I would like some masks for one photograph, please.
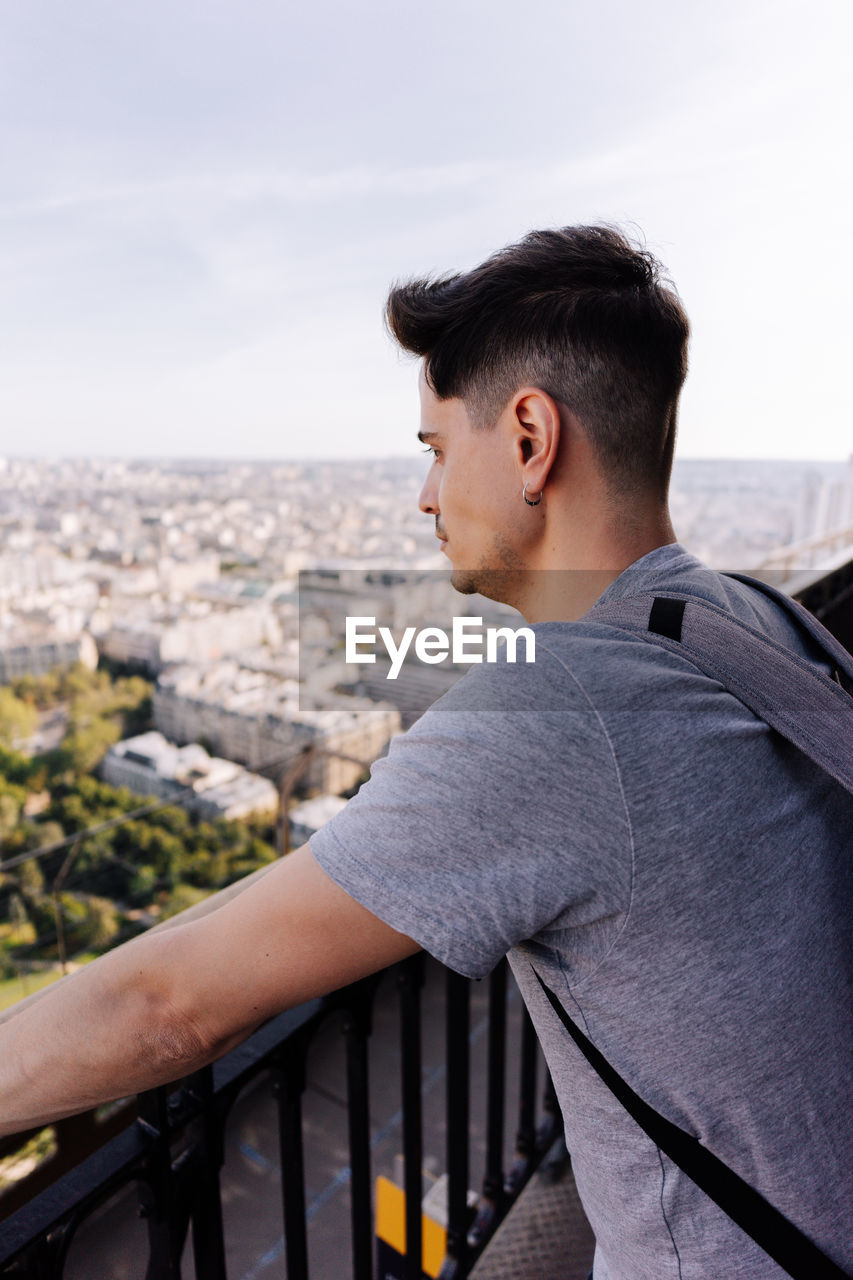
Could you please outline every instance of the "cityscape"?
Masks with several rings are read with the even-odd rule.
[[[0,682],[77,661],[93,667],[100,658],[156,675],[178,664],[196,665],[236,656],[242,668],[296,675],[298,573],[341,569],[429,571],[447,567],[436,546],[432,521],[418,510],[417,498],[425,467],[420,459],[356,462],[251,463],[0,458]],[[671,508],[678,540],[714,568],[757,569],[778,551],[853,524],[853,462],[687,461],[675,463]]]
[[[477,597],[457,597],[435,541],[433,522],[417,509],[423,459],[350,462],[233,461],[0,458],[0,747],[7,757],[0,785],[0,950],[7,1003],[56,974],[68,959],[57,908],[47,900],[74,837],[117,809],[131,813],[142,798],[158,802],[144,858],[111,836],[101,854],[138,864],[127,874],[104,868],[92,851],[63,873],[66,911],[77,920],[80,951],[91,954],[229,881],[233,866],[205,878],[199,860],[162,852],[164,815],[176,803],[198,824],[244,822],[253,826],[255,866],[306,839],[343,804],[396,733],[407,727],[463,672],[463,663],[425,664],[411,650],[394,665],[380,653],[371,664],[346,662],[344,617],[372,617],[390,628],[443,621],[455,613],[510,623],[518,616]],[[713,567],[753,571],[783,566],[786,573],[819,570],[849,546],[853,515],[853,463],[683,460],[675,466],[671,507],[681,543]],[[99,886],[113,886],[99,909],[92,908]],[[212,843],[236,843],[226,832]]]

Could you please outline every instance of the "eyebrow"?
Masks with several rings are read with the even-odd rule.
[[[439,432],[418,430],[417,439],[422,443],[427,443],[432,440],[438,438]]]

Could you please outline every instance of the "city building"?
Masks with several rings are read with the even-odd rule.
[[[290,807],[288,814],[290,830],[290,846],[295,849],[304,844],[345,806],[346,800],[339,796],[331,795],[317,795]]]
[[[145,610],[115,621],[100,641],[101,652],[112,661],[143,667],[154,674],[170,663],[203,662],[213,661],[246,647],[258,645],[279,635],[272,613],[264,607],[215,610],[206,605],[197,605],[194,609],[187,605],[156,610],[149,605]]]
[[[396,708],[360,699],[341,699],[339,706],[309,710],[300,707],[298,683],[227,661],[202,666],[183,665],[162,672],[152,696],[155,726],[168,738],[178,743],[203,742],[219,755],[256,770],[292,764],[301,752],[313,751],[301,781],[309,790],[338,795],[354,786],[402,725]]]
[[[109,749],[100,767],[101,777],[111,785],[125,787],[138,794],[166,799],[174,797],[176,802],[205,818],[240,819],[259,812],[275,812],[278,804],[278,793],[273,783],[242,768],[234,762],[213,757],[197,742],[178,747],[155,730],[121,741]]]
[[[68,667],[80,662],[92,670],[97,666],[98,655],[95,642],[87,632],[72,636],[62,635],[46,628],[26,628],[18,626],[11,630],[0,633],[0,684],[7,684],[25,675],[40,676],[58,667]]]

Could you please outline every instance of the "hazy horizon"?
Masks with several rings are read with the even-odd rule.
[[[258,466],[271,464],[289,466],[320,464],[334,464],[349,465],[359,461],[366,463],[374,462],[403,463],[419,466],[421,460],[412,454],[388,452],[372,454],[362,453],[357,456],[337,455],[288,455],[146,454],[74,453],[47,452],[38,454],[7,451],[0,452],[0,464],[11,461],[30,462],[91,462],[168,464],[179,465],[209,464]],[[733,464],[739,466],[762,465],[778,466],[845,468],[853,463],[853,450],[846,458],[816,457],[758,457],[723,455],[694,456],[677,453],[673,463],[674,469],[683,464]]]

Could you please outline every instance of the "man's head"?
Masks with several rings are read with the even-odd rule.
[[[392,288],[385,310],[390,331],[403,348],[423,358],[425,383],[438,401],[461,399],[475,427],[491,428],[511,396],[522,386],[538,387],[571,412],[588,439],[612,495],[646,493],[665,500],[673,454],[678,396],[686,373],[688,322],[677,296],[662,280],[662,269],[650,253],[632,245],[622,234],[604,225],[533,232],[465,274],[412,281]]]

